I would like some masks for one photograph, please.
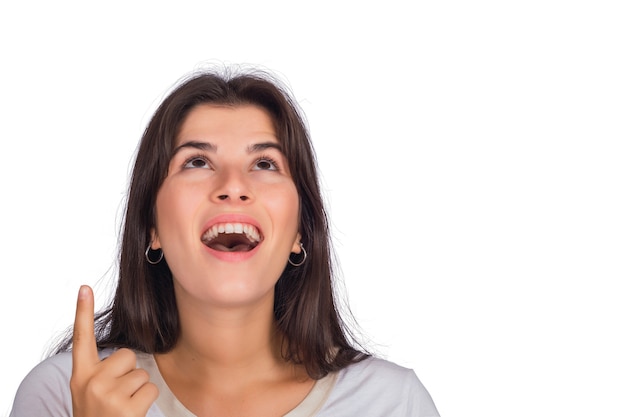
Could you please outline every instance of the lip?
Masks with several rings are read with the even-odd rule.
[[[259,223],[253,217],[243,214],[230,213],[228,214],[221,214],[213,217],[203,225],[201,236],[210,228],[214,225],[220,223],[243,223],[252,225],[258,229],[262,237],[263,237],[263,233]],[[256,254],[263,242],[263,238],[252,250],[245,252],[223,252],[215,250],[203,244],[203,248],[211,255],[223,261],[234,262],[247,260]]]

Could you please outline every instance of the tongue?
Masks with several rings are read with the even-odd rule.
[[[256,242],[252,242],[244,234],[219,234],[218,236],[210,241],[204,243],[209,247],[215,250],[223,252],[246,252],[252,250],[256,246]]]
[[[225,252],[245,252],[249,251],[253,248],[252,245],[248,244],[239,243],[229,247],[223,244],[218,243],[214,243],[214,244],[207,245],[213,249],[218,251]]]

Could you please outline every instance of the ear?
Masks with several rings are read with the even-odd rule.
[[[301,245],[300,247],[301,238],[301,234],[298,232],[295,240],[293,244],[291,252],[293,253],[300,254],[302,250]]]
[[[152,228],[150,232],[151,236],[151,240],[150,247],[154,250],[161,249],[161,246],[159,238],[155,228]]]

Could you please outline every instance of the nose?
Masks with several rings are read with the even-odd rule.
[[[211,193],[211,199],[215,202],[228,202],[232,203],[241,202],[250,202],[253,198],[253,194],[250,186],[245,177],[245,174],[232,170],[220,172],[218,181],[215,183],[215,187]]]

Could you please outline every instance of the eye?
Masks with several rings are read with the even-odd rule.
[[[264,170],[277,171],[279,170],[278,165],[274,160],[268,157],[262,157],[257,160],[253,167],[254,170]]]
[[[202,168],[210,168],[210,165],[206,158],[205,158],[201,156],[195,156],[186,160],[183,166],[183,168],[187,169]]]

